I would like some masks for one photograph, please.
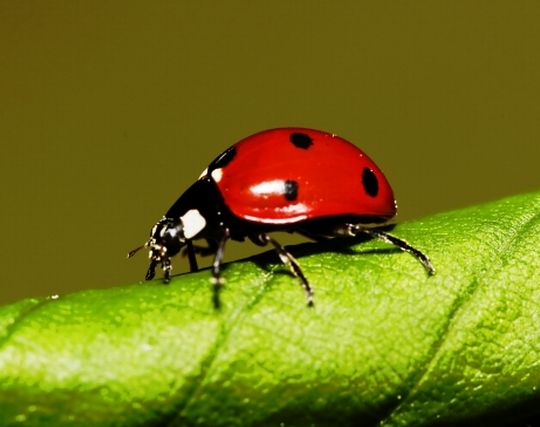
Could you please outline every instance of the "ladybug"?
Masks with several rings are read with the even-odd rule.
[[[316,240],[340,236],[364,236],[381,239],[416,257],[431,275],[435,271],[428,257],[404,241],[372,225],[384,223],[395,216],[397,209],[391,186],[379,168],[364,152],[348,141],[331,133],[305,128],[277,128],[256,133],[234,144],[217,157],[202,173],[196,182],[187,189],[152,228],[148,242],[128,253],[129,258],[141,248],[148,248],[150,261],[145,280],[152,280],[158,265],[162,267],[165,283],[169,282],[172,268],[171,258],[183,249],[187,252],[191,272],[198,269],[196,255],[214,255],[212,266],[213,301],[216,308],[220,306],[219,291],[223,284],[221,269],[225,245],[229,239],[243,241],[247,238],[259,245],[272,245],[282,261],[299,280],[305,291],[308,306],[313,305],[313,290],[296,259],[268,233],[275,231],[295,232]],[[207,246],[195,246],[193,240],[205,239]]]

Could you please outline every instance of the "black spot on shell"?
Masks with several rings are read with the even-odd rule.
[[[221,154],[210,164],[208,169],[209,171],[210,172],[216,169],[222,168],[228,165],[233,159],[236,155],[236,148],[235,146],[231,146],[225,151]]]
[[[313,143],[313,141],[311,137],[305,133],[295,132],[290,135],[290,141],[295,147],[303,149],[308,149]]]
[[[362,183],[365,190],[368,195],[372,197],[376,197],[378,193],[379,188],[378,181],[376,176],[372,170],[366,167],[363,171],[362,176]]]
[[[286,180],[285,183],[285,191],[284,195],[286,200],[291,201],[293,201],[297,199],[298,195],[298,184],[296,181],[292,180]]]

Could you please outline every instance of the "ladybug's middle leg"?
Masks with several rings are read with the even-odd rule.
[[[262,233],[257,236],[257,240],[262,243],[269,243],[273,245],[281,260],[289,269],[293,275],[297,277],[300,281],[302,286],[305,290],[308,306],[313,306],[314,302],[313,297],[313,289],[304,275],[297,261],[281,244],[265,233]]]
[[[229,234],[228,230],[224,230],[223,234],[218,241],[217,244],[215,255],[212,265],[212,275],[211,282],[213,286],[213,296],[212,300],[215,308],[218,309],[220,308],[220,304],[219,293],[224,283],[223,279],[221,276],[221,266],[223,259],[225,244],[229,238]]]

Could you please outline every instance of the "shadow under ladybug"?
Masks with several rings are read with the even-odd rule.
[[[248,239],[260,246],[272,245],[281,260],[298,279],[305,291],[308,306],[314,305],[313,289],[294,256],[268,233],[275,231],[294,232],[317,241],[340,237],[373,239],[377,238],[413,255],[431,276],[435,270],[427,256],[403,240],[389,234],[382,225],[395,215],[397,210],[391,187],[379,168],[365,153],[349,142],[332,134],[306,128],[280,128],[257,133],[230,147],[213,161],[194,184],[185,191],[151,230],[149,240],[129,253],[129,258],[142,248],[149,249],[150,264],[144,279],[151,280],[158,265],[163,269],[165,283],[169,283],[172,267],[171,258],[184,249],[188,257],[191,271],[198,271],[197,256],[213,255],[211,282],[214,290],[212,300],[215,307],[220,308],[219,291],[224,282],[221,273],[225,244],[230,239],[240,241]],[[204,240],[206,246],[194,245],[193,240]]]

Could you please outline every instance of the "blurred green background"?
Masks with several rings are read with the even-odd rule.
[[[209,2],[197,1],[109,2],[110,1],[0,1],[0,122],[2,207],[0,217],[2,231],[0,304],[28,296],[62,294],[75,289],[105,287],[139,281],[146,271],[146,255],[127,261],[124,254],[145,240],[151,226],[218,153],[237,140],[262,129],[294,125],[333,131],[361,146],[381,167],[393,185],[400,209],[400,221],[539,188],[539,162],[540,120],[540,3],[536,1],[425,1],[393,2],[277,0]],[[248,245],[234,244],[225,257],[230,260],[261,250]],[[187,269],[185,260],[175,263],[175,272]]]

